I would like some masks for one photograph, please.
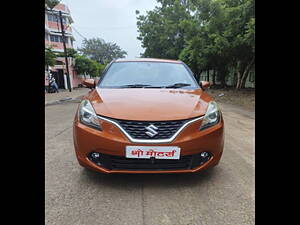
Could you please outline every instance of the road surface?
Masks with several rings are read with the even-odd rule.
[[[46,119],[45,186],[45,225],[55,224],[60,225],[175,225],[248,225],[255,224],[254,214],[255,210],[255,199],[254,137],[254,114],[231,105],[221,104],[225,123],[225,144],[223,156],[218,166],[212,169],[198,174],[162,175],[157,174],[139,175],[105,175],[83,169],[77,162],[74,152],[72,134],[72,123],[78,103],[74,102],[68,102],[58,105],[51,105],[46,107]]]

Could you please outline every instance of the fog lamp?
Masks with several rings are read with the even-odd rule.
[[[209,155],[207,152],[203,152],[199,155],[203,158],[207,158]]]
[[[89,160],[90,160],[98,165],[101,165],[100,158],[100,154],[96,152],[91,152],[88,156]]]
[[[92,158],[95,159],[99,159],[100,158],[100,154],[99,153],[93,152],[91,155]]]
[[[211,158],[211,154],[208,152],[201,152],[200,155],[201,164],[205,163]]]

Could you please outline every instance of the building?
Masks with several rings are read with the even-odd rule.
[[[52,50],[57,53],[62,53],[64,52],[60,21],[59,16],[59,11],[61,11],[65,35],[66,48],[73,48],[73,43],[75,40],[72,33],[71,23],[73,23],[69,8],[64,4],[59,4],[51,10],[45,10],[45,46],[48,47],[52,46]],[[47,68],[45,67],[46,71],[50,70],[54,76],[58,85],[58,87],[64,89],[68,89],[67,82],[67,72],[65,62],[65,57],[57,57],[55,66]],[[81,82],[80,76],[78,77],[74,68],[74,58],[68,57],[69,72],[70,78],[71,88],[77,87]],[[47,72],[45,72],[45,85],[48,86],[47,76]]]

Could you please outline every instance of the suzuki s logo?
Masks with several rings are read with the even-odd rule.
[[[158,132],[156,131],[158,128],[152,124],[151,124],[148,126],[144,128],[149,131],[145,132],[148,136],[152,137],[158,134]]]

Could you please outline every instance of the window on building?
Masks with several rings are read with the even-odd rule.
[[[60,42],[60,36],[54,35],[50,35],[50,41],[53,42]]]
[[[48,20],[52,22],[58,22],[59,20],[58,21],[58,16],[56,15],[48,14]]]
[[[48,18],[48,21],[55,22],[61,23],[60,22],[60,20],[58,15],[51,14],[47,14]],[[68,24],[68,20],[67,17],[62,17],[63,24]]]
[[[53,15],[49,14],[46,16],[48,17],[48,21],[52,21],[52,16]]]
[[[60,24],[59,16],[58,15],[48,14],[48,21],[55,22],[59,22]],[[62,17],[63,24],[67,24],[67,18],[66,17]]]
[[[61,44],[62,42],[63,44],[63,40],[62,36],[59,36]],[[68,43],[68,39],[69,38],[65,37],[65,43]]]
[[[62,36],[54,35],[50,35],[50,41],[53,42],[58,42],[63,43],[63,39]],[[65,37],[65,42],[68,43],[68,37]]]
[[[62,18],[63,24],[67,24],[67,18],[65,17]]]
[[[63,65],[65,64],[61,61],[56,60],[56,65]]]

